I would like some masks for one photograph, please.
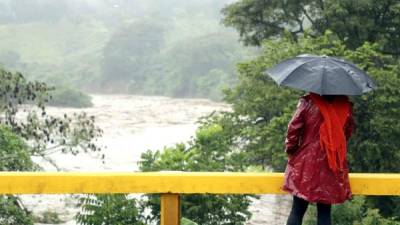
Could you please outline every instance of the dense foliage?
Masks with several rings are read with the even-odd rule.
[[[342,57],[354,62],[369,73],[376,81],[380,88],[375,92],[359,97],[353,97],[355,116],[358,125],[349,147],[349,157],[353,171],[376,172],[398,172],[397,160],[386,160],[399,158],[395,147],[399,145],[396,141],[389,143],[385,140],[391,140],[399,134],[400,128],[396,125],[390,126],[399,116],[400,101],[394,97],[398,94],[399,76],[399,66],[393,58],[383,55],[377,51],[378,46],[367,43],[356,50],[348,50],[332,33],[328,32],[319,38],[301,37],[297,42],[288,37],[277,40],[272,40],[265,43],[263,55],[256,60],[245,63],[239,64],[239,83],[236,87],[226,91],[226,101],[233,104],[234,112],[243,118],[242,124],[247,123],[249,138],[257,143],[248,142],[252,152],[255,145],[265,150],[259,154],[260,160],[264,161],[266,165],[273,165],[273,162],[285,163],[282,157],[273,153],[279,149],[283,149],[284,131],[296,104],[298,96],[302,93],[285,88],[280,88],[263,73],[265,69],[284,59],[306,52],[313,54],[324,54]],[[266,126],[261,126],[253,122],[258,118],[263,118]],[[247,128],[240,127],[237,134],[241,135]],[[270,158],[262,160],[263,156]],[[283,167],[276,165],[275,169]],[[274,143],[274,139],[280,141]]]
[[[0,127],[0,171],[27,171],[34,170],[35,166],[31,159],[30,151],[27,145],[21,138],[16,135],[8,128],[2,125]]]
[[[189,37],[177,43],[167,42],[168,23],[161,23],[157,20],[147,18],[132,23],[118,31],[114,34],[104,48],[104,55],[102,63],[102,74],[103,80],[101,86],[102,92],[122,92],[134,94],[159,95],[165,95],[179,97],[206,97],[220,100],[222,87],[231,87],[236,82],[234,67],[236,61],[246,58],[248,53],[236,40],[236,36],[231,32],[223,32],[211,33],[195,37]]]
[[[27,225],[33,225],[33,217],[30,212],[26,211],[21,204],[21,203],[18,197],[12,196],[0,196],[0,223],[3,225],[18,225],[22,224]]]
[[[102,86],[109,89],[115,90],[128,89],[134,89],[136,93],[140,93],[148,87],[144,86],[146,79],[151,77],[154,72],[154,67],[160,67],[159,62],[155,61],[155,57],[159,54],[164,43],[165,26],[161,23],[152,20],[144,19],[142,20],[133,22],[133,23],[117,31],[106,45],[104,49],[104,55],[102,64],[103,82]]]
[[[379,44],[379,51],[393,55],[400,56],[400,35],[399,31],[400,23],[400,1],[384,0],[380,1],[370,0],[365,0],[361,1],[357,0],[311,0],[289,1],[274,0],[270,1],[260,0],[241,0],[224,8],[223,12],[224,16],[224,23],[238,30],[244,42],[249,45],[261,45],[263,40],[279,36],[282,37],[287,29],[295,37],[302,34],[310,27],[313,36],[318,36],[323,34],[326,30],[330,30],[342,40],[343,40],[345,45],[351,49],[355,49],[361,46],[366,42],[376,43]]]
[[[235,154],[237,149],[232,145],[234,141],[231,134],[226,132],[225,127],[217,124],[211,124],[206,120],[203,125],[199,128],[193,141],[185,145],[180,143],[174,147],[164,149],[162,152],[158,151],[154,152],[149,151],[143,154],[140,169],[143,171],[160,171],[164,170],[187,171],[243,171],[244,167],[242,167],[237,154]],[[236,195],[201,195],[182,195],[181,199],[182,209],[182,215],[198,224],[207,225],[212,225],[216,224],[220,225],[243,224],[250,217],[250,213],[247,209],[250,203],[248,196]],[[143,202],[143,207],[152,209],[152,214],[147,219],[148,222],[159,221],[159,215],[160,205],[159,196],[153,195],[149,195],[148,200]]]
[[[30,157],[30,152],[27,145],[21,138],[16,135],[8,128],[0,124],[0,171],[30,171],[36,168]],[[21,204],[20,199],[14,196],[9,195],[7,196],[0,196],[0,224],[5,225],[15,225],[20,224],[29,225],[33,225],[33,218],[30,212],[26,211]]]
[[[236,40],[236,35],[229,32],[218,32],[188,39],[167,49],[159,58],[161,67],[159,73],[150,82],[158,85],[145,85],[153,88],[149,90],[149,94],[165,94],[176,97],[183,96],[205,97],[220,101],[222,95],[221,90],[224,87],[229,87],[234,85],[236,81],[234,68],[235,62],[246,57],[248,52],[244,50]]]
[[[139,216],[135,199],[129,199],[127,195],[123,194],[117,194],[113,195],[88,195],[85,197],[80,198],[80,202],[79,203],[82,207],[82,211],[78,213],[76,217],[79,224],[86,225],[101,225],[105,224],[126,225],[145,225],[141,221]]]
[[[83,92],[70,87],[58,87],[54,89],[56,90],[51,91],[50,94],[51,98],[48,103],[49,106],[70,107],[77,108],[82,108],[89,107],[93,106],[92,100],[90,96],[87,94]]]
[[[377,209],[373,209],[369,208],[368,204],[364,197],[358,196],[353,199],[341,205],[337,206],[333,206],[332,211],[332,224],[349,225],[399,225],[400,222],[396,221],[392,219],[387,219],[382,216]],[[313,225],[317,223],[316,218],[316,211],[315,206],[311,206],[307,216],[306,215],[305,224],[308,225]]]

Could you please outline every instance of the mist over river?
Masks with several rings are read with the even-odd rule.
[[[140,159],[140,154],[148,150],[155,150],[178,143],[188,141],[195,133],[197,126],[196,122],[201,116],[206,116],[215,111],[230,111],[230,105],[218,103],[203,99],[177,99],[165,97],[122,95],[92,95],[94,107],[82,109],[48,107],[48,113],[54,115],[70,114],[83,111],[96,117],[96,123],[104,131],[103,136],[97,141],[102,148],[105,155],[104,163],[97,154],[80,154],[76,156],[56,153],[49,157],[56,163],[60,170],[65,171],[138,171],[137,163]],[[75,225],[74,216],[78,210],[75,205],[77,199],[70,195],[26,195],[22,197],[24,205],[38,215],[50,210],[59,213],[64,225]],[[264,195],[261,199],[255,200],[251,207],[253,218],[247,223],[252,225],[271,224],[282,224],[287,212],[289,202],[287,197],[282,197],[270,195]],[[58,169],[47,162],[37,158],[33,159],[47,171],[54,171]]]

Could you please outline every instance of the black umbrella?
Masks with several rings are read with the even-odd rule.
[[[362,71],[353,64],[342,59],[327,56],[305,55],[299,55],[299,56],[286,60],[267,70],[266,73],[269,75],[280,85],[286,86],[323,95],[359,95],[376,89],[376,85],[366,72]]]

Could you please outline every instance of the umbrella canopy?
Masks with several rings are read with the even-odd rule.
[[[299,55],[299,56],[286,60],[267,70],[265,72],[269,75],[280,85],[286,86],[323,95],[360,95],[373,90],[377,88],[372,79],[364,72],[351,63],[339,58],[325,56],[307,55]]]

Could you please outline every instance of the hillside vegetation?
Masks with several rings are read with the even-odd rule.
[[[49,0],[20,0],[16,1],[0,0],[0,62],[6,68],[23,72],[30,79],[45,81],[53,85],[61,86],[65,85],[89,92],[164,95],[178,97],[204,97],[218,100],[221,96],[221,88],[232,86],[236,81],[235,62],[249,58],[249,55],[254,55],[254,49],[244,48],[238,41],[238,35],[232,30],[221,26],[219,10],[230,1],[224,0],[217,3],[210,0],[189,3],[182,0],[175,0],[164,2],[154,0],[146,1],[108,1],[104,0],[96,1],[61,0],[56,2]]]

